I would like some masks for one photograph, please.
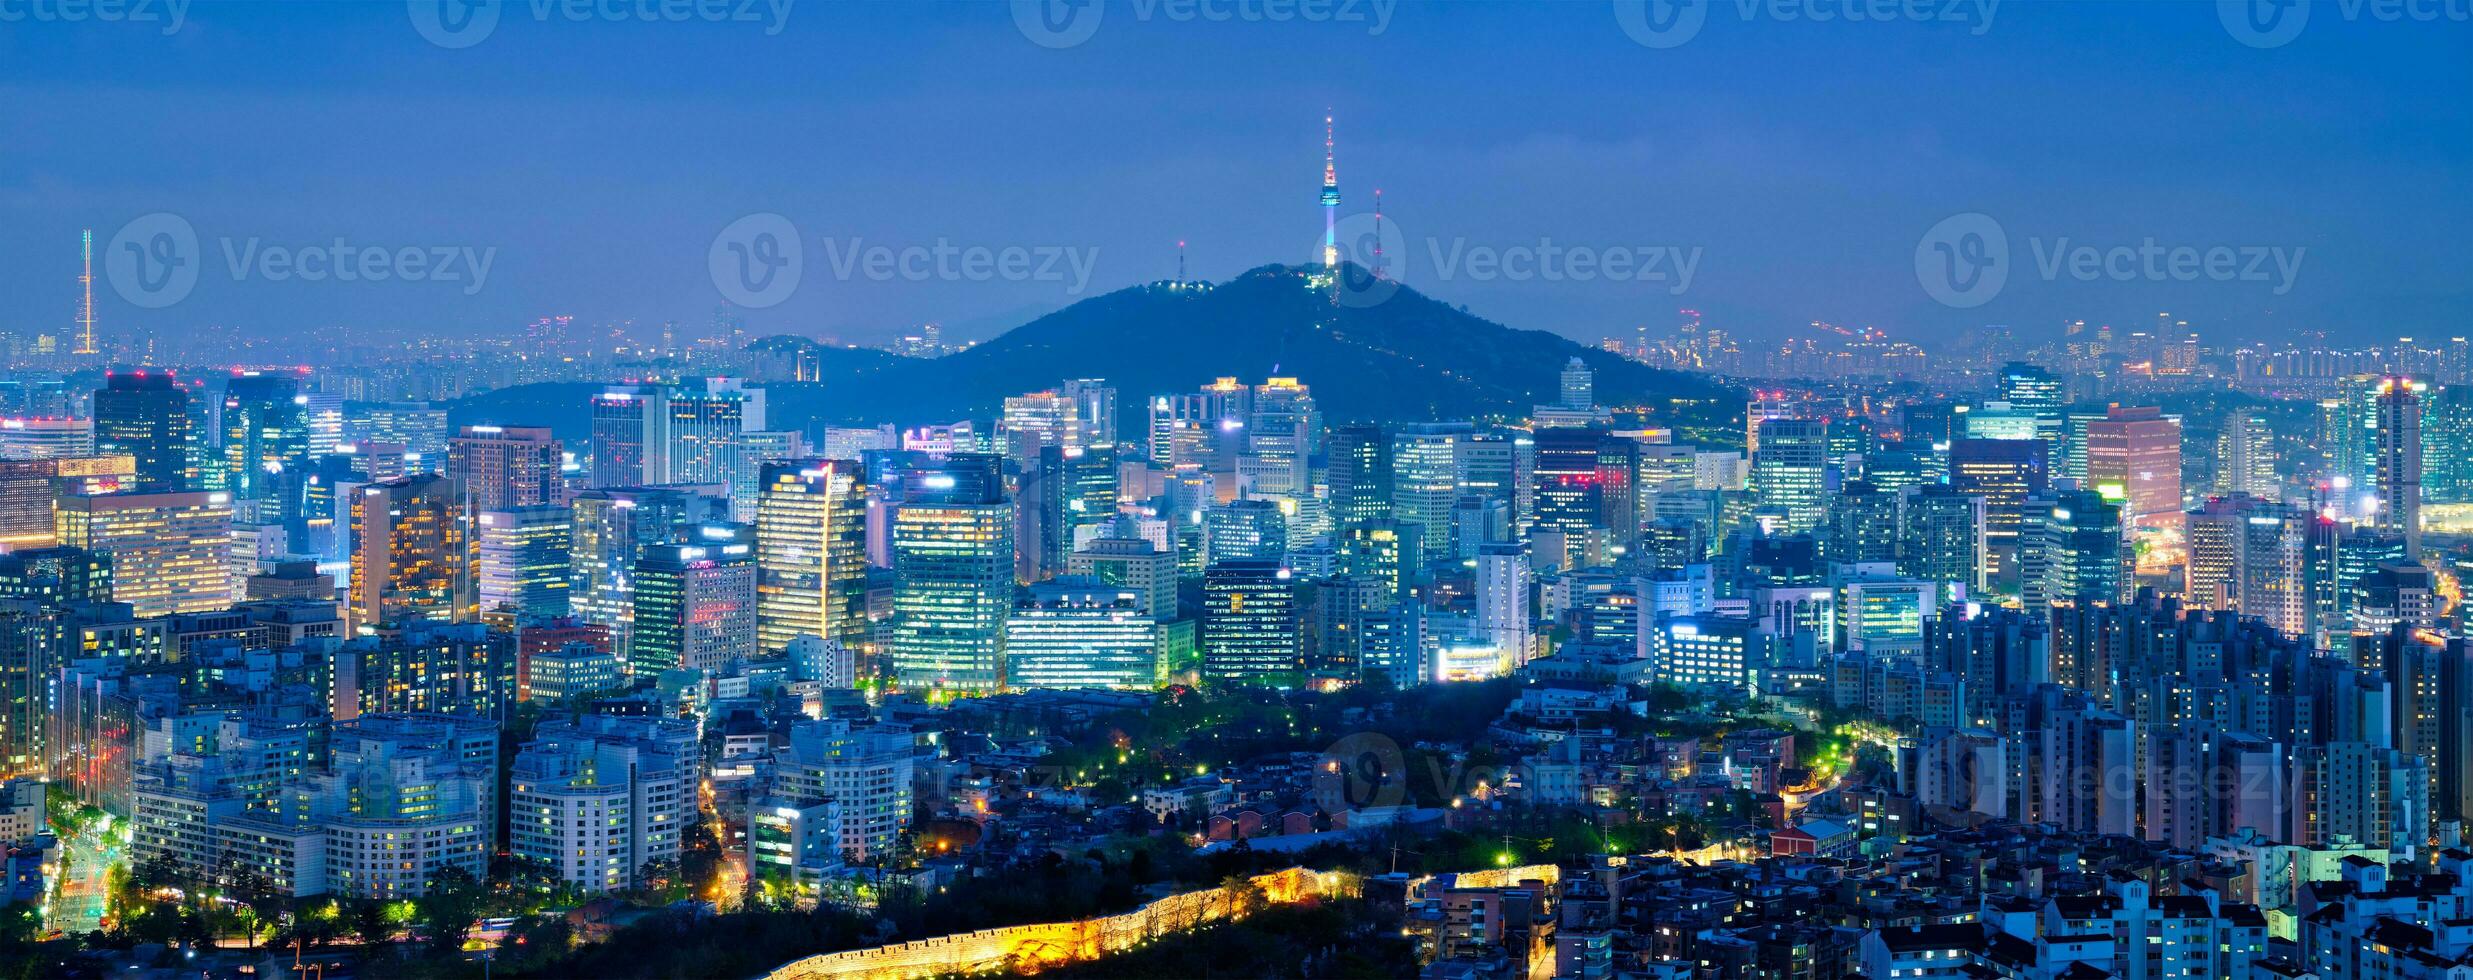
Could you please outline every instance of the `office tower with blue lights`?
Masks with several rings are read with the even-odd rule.
[[[94,393],[93,414],[95,448],[98,453],[129,455],[135,459],[136,492],[148,493],[177,492],[190,489],[195,477],[191,456],[192,433],[188,392],[167,372],[116,373],[107,377],[105,387]]]
[[[906,472],[890,526],[895,586],[888,662],[898,687],[927,696],[993,693],[1003,688],[1005,623],[1014,605],[1014,503],[1006,497],[1001,456],[955,453],[940,466]]]
[[[766,653],[784,649],[802,635],[838,642],[851,650],[861,649],[867,636],[866,595],[868,486],[857,463],[844,460],[807,459],[765,464],[760,471],[756,512],[757,624],[760,647]]]
[[[673,669],[698,670],[709,676],[725,676],[759,655],[757,588],[758,571],[752,529],[742,525],[705,525],[687,540],[648,546],[635,563],[629,668],[640,675]]]

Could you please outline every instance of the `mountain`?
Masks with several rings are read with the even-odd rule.
[[[1128,406],[1149,394],[1193,390],[1223,375],[1254,383],[1273,375],[1297,377],[1313,388],[1317,404],[1330,421],[1524,416],[1531,406],[1557,397],[1561,369],[1575,356],[1592,367],[1600,404],[1647,407],[1657,421],[1718,428],[1740,412],[1741,393],[1703,376],[1652,369],[1545,331],[1512,329],[1392,283],[1368,281],[1354,265],[1346,269],[1352,289],[1333,290],[1320,267],[1268,265],[1208,289],[1154,284],[1118,290],[1048,314],[964,352],[933,360],[832,347],[785,335],[754,346],[781,355],[803,354],[821,381],[768,384],[768,410],[774,427],[893,421],[913,423],[996,416],[1004,397],[1056,385],[1069,378],[1106,378]],[[503,421],[528,398],[517,389],[483,396],[494,421]],[[530,386],[546,397],[581,400],[564,386]],[[573,417],[562,404],[551,414]]]
[[[1312,387],[1323,414],[1335,421],[1518,415],[1557,395],[1561,368],[1576,355],[1593,368],[1601,404],[1664,406],[1675,400],[1735,402],[1734,393],[1702,376],[1655,370],[1543,331],[1511,329],[1394,284],[1376,284],[1360,302],[1335,302],[1331,288],[1315,285],[1320,268],[1271,265],[1252,270],[1212,289],[1178,288],[1163,284],[1132,287],[1076,303],[958,354],[934,360],[900,360],[811,385],[772,386],[771,410],[827,421],[891,415],[924,419],[992,416],[1006,397],[1080,377],[1106,378],[1126,397],[1195,389],[1221,375],[1256,382],[1273,374],[1297,377]]]

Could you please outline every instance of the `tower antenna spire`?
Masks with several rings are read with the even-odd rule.
[[[1180,286],[1186,281],[1186,244],[1185,240],[1179,240],[1178,247],[1177,281]]]
[[[1340,201],[1340,196],[1336,176],[1333,116],[1326,108],[1326,136],[1325,141],[1326,157],[1320,201],[1325,217],[1326,228],[1323,249],[1323,262],[1326,267],[1337,267],[1339,255],[1336,245],[1336,214]]]
[[[81,236],[81,251],[82,271],[79,278],[82,296],[78,319],[80,334],[76,353],[80,355],[94,355],[99,353],[95,336],[95,314],[92,287],[93,278],[91,258],[92,248],[92,229],[83,229]]]

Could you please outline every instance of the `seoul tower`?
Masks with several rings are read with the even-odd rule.
[[[1335,146],[1333,136],[1333,117],[1326,112],[1326,161],[1320,200],[1326,221],[1325,242],[1323,248],[1323,260],[1326,267],[1337,267],[1339,260],[1339,254],[1336,245],[1336,214],[1340,201],[1339,191],[1336,179],[1335,156]]]

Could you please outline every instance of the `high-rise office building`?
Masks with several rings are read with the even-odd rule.
[[[94,451],[93,420],[89,418],[12,416],[0,418],[0,460],[41,460],[91,456]]]
[[[1475,626],[1491,645],[1513,664],[1526,663],[1533,649],[1534,621],[1531,594],[1533,580],[1525,548],[1515,544],[1491,544],[1482,547],[1477,558]]]
[[[1164,680],[1164,667],[1158,655],[1158,632],[1154,620],[1141,609],[1143,598],[1133,589],[1066,576],[1030,587],[1016,604],[1005,624],[1006,686],[1015,689],[1058,688],[1108,688],[1148,690]]]
[[[1550,428],[1535,433],[1536,463],[1532,476],[1534,486],[1535,528],[1561,532],[1565,538],[1566,554],[1552,556],[1551,565],[1568,568],[1581,552],[1577,545],[1592,530],[1601,528],[1602,506],[1598,468],[1599,444],[1606,436],[1601,430],[1582,428]]]
[[[1203,576],[1203,609],[1199,633],[1204,677],[1216,680],[1248,682],[1293,682],[1305,670],[1300,595],[1293,573],[1278,561],[1266,559],[1237,559],[1210,564]]]
[[[1330,520],[1335,529],[1391,516],[1394,478],[1394,460],[1389,436],[1381,425],[1360,423],[1335,426],[1326,436]]]
[[[1827,521],[1821,538],[1822,558],[1834,563],[1879,562],[1895,561],[1898,555],[1900,531],[1899,512],[1901,497],[1864,480],[1847,481],[1827,502]]]
[[[1265,559],[1277,561],[1284,558],[1288,549],[1287,517],[1278,503],[1261,499],[1240,499],[1205,511],[1204,530],[1207,562],[1241,559]]]
[[[2088,488],[2121,502],[2125,528],[2179,529],[2184,511],[2181,487],[2181,427],[2178,420],[2163,416],[2158,408],[2113,408],[2104,419],[2088,424]]]
[[[570,613],[572,512],[567,506],[546,504],[480,512],[475,517],[477,545],[475,554],[476,586],[480,607],[485,614],[508,609],[518,619],[542,620]]]
[[[2122,508],[2104,495],[2080,491],[2061,495],[2053,501],[2030,500],[2024,512],[2019,542],[2022,603],[2030,610],[2039,610],[2058,604],[2120,603],[2130,595],[2134,584],[2133,553],[2124,538]]]
[[[480,608],[474,573],[476,546],[460,489],[453,480],[433,473],[363,486],[352,502],[352,547],[346,620],[350,630],[365,631],[421,619],[463,623],[479,618]]]
[[[1949,485],[1958,492],[1983,498],[1985,518],[1987,584],[2014,593],[2019,584],[2017,561],[2020,527],[2028,497],[2044,495],[2047,487],[2047,446],[2040,441],[2014,440],[1962,439],[1951,445]]]
[[[2423,397],[2424,492],[2428,500],[2435,503],[2473,503],[2473,452],[2465,451],[2465,447],[2473,447],[2473,380],[2460,380]]]
[[[225,487],[236,501],[260,501],[259,519],[291,524],[300,520],[303,509],[301,493],[308,470],[309,437],[306,401],[297,374],[246,372],[228,378],[221,406],[221,470]]]
[[[95,391],[93,413],[94,435],[97,453],[128,455],[135,459],[136,491],[150,494],[189,490],[196,476],[191,457],[192,433],[188,392],[167,373],[135,372],[108,375],[105,388]]]
[[[539,505],[558,505],[566,503],[566,489],[562,473],[563,445],[546,427],[465,426],[449,443],[447,475],[457,479],[468,494],[475,511],[496,511]]]
[[[1460,451],[1469,437],[1468,425],[1455,423],[1415,423],[1395,428],[1388,449],[1389,513],[1393,518],[1419,526],[1426,554],[1439,553],[1448,545],[1449,512],[1463,492]],[[1500,475],[1509,476],[1507,466]]]
[[[757,567],[752,531],[742,526],[707,526],[690,542],[651,545],[643,550],[635,566],[628,669],[641,676],[679,667],[721,675],[758,656]]]
[[[1752,455],[1752,482],[1760,508],[1780,514],[1789,532],[1800,533],[1817,530],[1826,515],[1825,473],[1828,465],[1827,421],[1816,419],[1773,419],[1761,423],[1760,449]]]
[[[2191,609],[2232,610],[2263,620],[2285,635],[2300,637],[2308,632],[2307,560],[2311,515],[2271,500],[2243,494],[2212,498],[2187,517],[2189,549],[2185,593]]]
[[[1983,498],[1945,483],[1923,483],[1908,489],[1899,511],[1899,553],[1897,557],[1897,574],[1926,582],[1950,582],[1966,589],[1966,594],[1978,594],[1988,583],[1988,539]]]
[[[1272,377],[1254,388],[1250,415],[1246,422],[1246,449],[1239,465],[1240,489],[1250,495],[1296,498],[1310,493],[1309,460],[1319,423],[1310,388],[1295,378]]]
[[[651,386],[613,387],[595,395],[590,401],[592,470],[592,485],[596,487],[640,486],[648,483],[646,465],[646,438],[648,430],[648,414],[658,414],[659,389]]]
[[[889,662],[902,688],[923,693],[992,693],[1002,688],[1004,624],[1013,607],[1016,581],[1012,562],[1014,504],[1005,497],[999,456],[953,453],[942,467],[915,469],[903,475],[902,498],[892,515],[891,538],[895,584]]]
[[[1176,557],[1173,551],[1158,548],[1152,541],[1140,538],[1102,537],[1094,539],[1071,557],[1068,570],[1070,575],[1090,578],[1104,585],[1126,589],[1136,594],[1139,612],[1161,622],[1174,620],[1178,614]]]
[[[2421,396],[2424,385],[2399,376],[2380,380],[2376,396],[2373,483],[2377,502],[2373,519],[2378,528],[2403,538],[2407,560],[2419,560],[2421,538],[2420,515],[2423,472]],[[2459,453],[2465,447],[2453,447]]]
[[[764,465],[759,482],[756,540],[759,644],[764,652],[782,650],[799,635],[813,635],[858,649],[868,633],[865,591],[868,501],[858,465],[849,461],[806,459]]]
[[[2227,417],[2217,440],[2215,491],[2221,495],[2245,494],[2266,500],[2280,500],[2281,484],[2277,473],[2274,434],[2263,414],[2249,411],[2237,411]]]
[[[616,487],[587,489],[576,494],[569,506],[573,528],[569,543],[569,600],[571,611],[583,621],[609,629],[609,644],[623,661],[630,635],[634,565],[645,547],[686,540],[696,527],[728,520],[728,502],[681,488]]]
[[[71,495],[58,498],[59,540],[65,546],[110,554],[115,571],[113,601],[129,604],[140,617],[220,611],[232,602],[233,587],[228,560],[232,542],[230,497],[222,492],[184,492],[159,494]]]

